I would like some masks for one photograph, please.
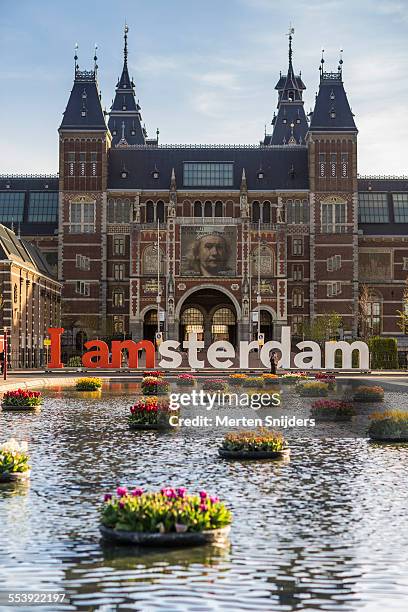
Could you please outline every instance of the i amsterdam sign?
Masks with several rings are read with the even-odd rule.
[[[94,369],[121,368],[124,349],[128,354],[128,368],[137,370],[141,350],[145,351],[146,361],[145,368],[156,368],[156,347],[151,341],[143,340],[136,342],[132,340],[112,341],[110,347],[102,340],[91,340],[85,343],[86,352],[82,357],[83,367]],[[341,369],[352,369],[352,351],[358,351],[359,370],[369,370],[369,350],[366,342],[356,341],[350,344],[344,341],[330,341],[325,343],[324,356],[324,368],[329,369],[335,368],[335,356],[337,351],[341,352]],[[260,361],[259,366],[270,367],[270,353],[277,350],[282,354],[278,366],[285,369],[291,368],[291,332],[289,326],[284,326],[281,332],[281,341],[267,341],[262,347],[259,354]],[[322,369],[322,350],[316,342],[305,340],[295,345],[300,351],[293,357],[293,367],[303,369]],[[207,360],[212,367],[219,369],[227,369],[232,367],[236,356],[236,351],[232,344],[226,341],[218,341],[211,344],[206,351]],[[182,356],[179,351],[180,343],[174,340],[161,342],[158,348],[158,366],[165,369],[176,369],[182,365]],[[187,350],[188,362],[192,369],[204,369],[204,362],[197,353],[204,350],[204,342],[197,340],[197,334],[191,333],[188,341],[183,341],[183,349]],[[49,369],[57,369],[65,367],[61,360],[61,338],[64,328],[49,328],[48,332],[51,339]],[[260,348],[257,341],[240,341],[239,346],[239,369],[249,369],[249,353]]]

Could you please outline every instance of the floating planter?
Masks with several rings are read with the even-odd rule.
[[[295,384],[303,380],[307,380],[308,378],[307,374],[303,372],[298,372],[300,373],[289,373],[283,374],[279,376],[279,381],[283,384]]]
[[[177,378],[177,385],[183,387],[191,387],[196,385],[197,381],[196,377],[190,374],[184,373],[186,374],[180,374]]]
[[[141,386],[142,393],[145,395],[153,395],[151,396],[163,395],[169,392],[170,388],[170,383],[161,376],[147,376],[142,379]]]
[[[156,396],[146,396],[138,400],[130,409],[130,414],[128,418],[129,425],[131,429],[138,429],[142,430],[153,429],[163,429],[171,427],[169,420],[170,415],[176,411],[170,411],[169,402],[165,397],[160,399]]]
[[[27,452],[27,442],[23,442],[19,443],[16,439],[12,438],[0,446],[0,483],[6,483],[19,481],[28,479],[30,476],[29,456]]]
[[[302,397],[316,397],[327,396],[329,388],[327,383],[310,381],[310,382],[298,383],[297,390]]]
[[[102,381],[100,378],[92,377],[85,377],[77,380],[76,385],[76,391],[88,391],[92,392],[101,390],[102,385]]]
[[[315,374],[315,378],[317,381],[326,383],[328,385],[328,389],[331,391],[335,390],[336,386],[336,379],[334,374],[330,374],[325,372],[318,372]]]
[[[289,456],[290,452],[289,448],[285,439],[280,432],[270,431],[261,427],[258,431],[243,431],[236,433],[230,433],[226,435],[221,446],[218,451],[222,458],[239,460],[246,459],[280,459]]]
[[[202,491],[197,495],[189,495],[184,487],[176,488],[164,488],[159,492],[148,493],[139,488],[129,491],[123,487],[119,487],[114,495],[106,493],[100,515],[101,519],[100,531],[104,539],[115,543],[144,545],[149,546],[186,546],[222,542],[229,533],[233,515],[218,498]]]
[[[359,386],[356,390],[353,397],[354,401],[363,402],[379,402],[383,401],[384,397],[384,389],[379,386]]]
[[[19,389],[15,391],[8,391],[3,395],[1,407],[6,411],[33,411],[41,407],[43,400],[40,392],[34,391],[28,391]]]
[[[369,416],[371,421],[368,432],[370,439],[377,441],[390,442],[408,442],[408,412],[400,410],[388,410],[382,413],[376,412]]]
[[[312,403],[311,412],[311,416],[317,421],[350,421],[355,414],[355,410],[350,402],[333,400],[320,399]]]
[[[250,388],[259,388],[264,387],[264,380],[262,376],[255,376],[249,377],[247,376],[243,382],[243,387]]]
[[[217,392],[217,391],[224,392],[228,391],[228,383],[223,379],[218,379],[215,378],[211,379],[206,379],[203,384],[202,388],[203,390]]]
[[[155,378],[159,377],[163,377],[165,376],[165,372],[162,370],[151,370],[149,371],[145,371],[143,375],[143,377],[155,377]]]
[[[247,377],[247,374],[237,373],[236,374],[232,374],[228,377],[228,381],[229,385],[234,386],[242,386],[244,381]]]
[[[275,374],[267,373],[263,373],[262,376],[264,382],[264,386],[267,386],[279,384],[279,376]]]

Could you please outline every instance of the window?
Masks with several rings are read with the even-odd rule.
[[[337,154],[335,153],[331,153],[330,158],[330,173],[332,178],[336,177],[336,172],[337,158]]]
[[[110,199],[108,202],[108,223],[126,224],[130,222],[130,213],[131,207],[129,199]]]
[[[291,331],[294,336],[301,336],[303,333],[303,315],[293,315],[291,318],[292,323],[291,327]]]
[[[90,270],[90,258],[86,256],[78,254],[76,256],[76,268],[84,270]]]
[[[58,192],[30,192],[29,200],[28,222],[56,222],[58,217]]]
[[[252,204],[252,222],[254,223],[258,223],[260,219],[260,204],[258,201],[254,201]]]
[[[199,217],[203,216],[202,205],[203,204],[199,201],[195,201],[197,202],[194,202],[194,217]]]
[[[292,293],[292,307],[296,308],[303,307],[304,299],[304,297],[303,290],[299,289],[294,289]]]
[[[394,207],[394,217],[396,223],[408,223],[408,193],[400,193],[398,194],[392,194],[393,201]]]
[[[117,263],[113,264],[113,276],[115,280],[124,280],[125,266],[124,264],[120,263]]]
[[[381,305],[381,301],[378,299],[373,297],[373,301],[369,301],[367,304],[367,322],[369,330],[371,335],[380,335],[382,326]]]
[[[303,238],[292,238],[292,255],[296,256],[300,256],[303,255]]]
[[[372,193],[364,192],[359,194],[359,223],[389,223],[389,216],[387,194],[383,193]]]
[[[257,274],[259,266],[260,264],[260,271],[262,275],[274,275],[274,254],[272,250],[268,245],[262,245],[254,250],[252,254],[252,274]]]
[[[328,283],[327,288],[327,297],[333,297],[337,295],[341,294],[342,288],[341,282],[336,281],[334,282]]]
[[[18,295],[17,284],[14,284],[13,293],[13,298],[14,304],[17,304],[18,302]]]
[[[4,223],[19,222],[23,221],[25,192],[0,192],[0,222]]]
[[[77,293],[84,296],[90,296],[90,284],[89,282],[81,281],[77,281],[76,284],[76,293]]]
[[[87,233],[95,233],[95,202],[70,202],[70,233],[78,234]]]
[[[217,163],[211,162],[185,162],[183,166],[183,180],[184,186],[188,186],[192,187],[196,186],[219,187],[229,187],[233,186],[233,162],[221,162]]]
[[[308,200],[286,200],[286,217],[287,223],[294,224],[299,224],[308,223],[309,210],[308,209]]]
[[[115,334],[124,334],[124,322],[123,317],[114,315],[113,320],[113,330]]]
[[[113,292],[112,296],[113,300],[113,306],[116,307],[120,307],[124,306],[124,293],[123,291],[119,289],[115,289]]]
[[[206,201],[204,205],[204,216],[207,217],[212,217],[212,202],[208,201]]]
[[[215,217],[222,217],[223,215],[223,204],[221,201],[217,201],[215,204]]]
[[[348,176],[348,153],[342,153],[341,156],[341,174],[342,178],[347,178]]]
[[[75,162],[75,152],[68,152],[67,157],[68,162],[71,163]]]
[[[144,249],[142,262],[143,274],[148,275],[157,275],[158,256],[157,249],[157,245],[149,245]],[[160,260],[160,274],[165,274],[164,255],[163,251],[160,247],[160,252],[159,256]]]
[[[406,271],[408,270],[408,257],[403,257],[403,270]]]
[[[303,279],[303,265],[301,264],[294,264],[292,267],[292,276],[294,281],[302,281]]]
[[[346,203],[338,203],[340,202],[332,203],[328,203],[322,202],[321,207],[321,215],[322,233],[344,233],[346,230]]]
[[[90,156],[91,160],[91,162],[96,162],[97,160],[97,152],[91,152]]]
[[[319,156],[319,175],[320,177],[324,177],[326,174],[326,157],[325,153],[320,153]]]
[[[326,259],[327,267],[327,271],[332,272],[330,271],[335,271],[341,269],[342,264],[341,255],[335,255],[330,257]]]
[[[164,202],[162,201],[158,201],[156,205],[156,221],[159,221],[160,223],[164,223],[165,219],[165,211]]]
[[[271,223],[271,206],[270,202],[264,202],[263,205],[263,223],[267,223],[267,224]]]
[[[146,204],[146,223],[153,223],[154,221],[155,214],[154,213],[154,205],[152,201],[148,201]]]
[[[113,245],[113,254],[116,255],[125,255],[125,236],[114,236]]]

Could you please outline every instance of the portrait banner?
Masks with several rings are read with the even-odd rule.
[[[226,226],[200,225],[198,226],[181,226],[181,275],[188,276],[217,277],[231,277],[236,276],[236,226]]]

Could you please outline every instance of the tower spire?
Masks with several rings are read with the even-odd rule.
[[[124,65],[127,66],[128,49],[127,42],[127,37],[129,29],[129,28],[126,22],[125,21],[124,32]]]
[[[77,72],[79,67],[78,64],[78,43],[76,43],[74,49],[75,49],[74,54],[74,76],[75,76]]]

